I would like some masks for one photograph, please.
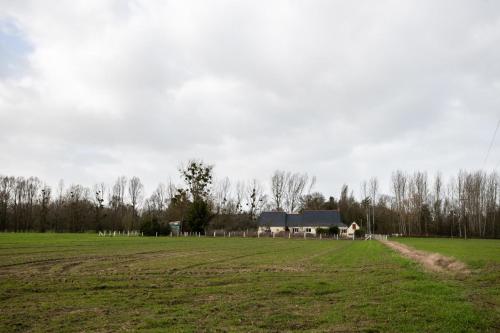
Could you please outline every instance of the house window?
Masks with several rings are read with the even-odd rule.
[[[312,231],[311,228],[306,228],[306,232],[310,232],[309,233]]]
[[[299,232],[299,228],[295,227],[294,227],[292,231],[295,232],[293,233]]]

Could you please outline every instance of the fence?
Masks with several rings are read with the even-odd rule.
[[[386,240],[388,239],[388,235],[378,234],[372,234],[370,238],[372,239],[379,240]]]
[[[98,236],[103,237],[107,237],[126,236],[128,237],[133,236],[143,236],[143,233],[142,233],[138,231],[99,231],[98,234]]]
[[[270,232],[248,231],[231,231],[218,230],[214,231],[207,232],[207,236],[212,237],[241,237],[245,238],[249,237],[258,238],[281,238],[296,239],[300,238],[311,239],[342,239],[337,235],[315,234],[311,233],[295,232],[296,233],[281,231],[283,232]]]
[[[355,236],[349,237],[326,234],[317,234],[298,232],[293,233],[284,231],[275,233],[271,232],[247,231],[232,231],[217,230],[213,231],[210,231],[205,234],[198,232],[191,232],[173,233],[172,231],[168,237],[220,237],[229,238],[233,237],[248,238],[274,238],[297,239],[337,240],[348,239],[354,240]],[[97,236],[104,237],[112,237],[123,236],[130,237],[145,236],[140,231],[99,231]],[[387,240],[388,236],[379,234],[370,234],[363,236],[365,240],[375,239],[376,240]]]

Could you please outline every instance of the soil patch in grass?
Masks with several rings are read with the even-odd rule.
[[[432,253],[415,249],[409,246],[396,242],[383,240],[382,243],[402,254],[404,256],[420,263],[427,269],[432,271],[466,275],[470,274],[470,271],[466,265],[466,264],[454,258],[442,255],[438,253]]]

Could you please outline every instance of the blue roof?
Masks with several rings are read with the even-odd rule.
[[[288,227],[292,227],[301,226],[303,222],[303,218],[302,214],[287,214],[287,225]]]
[[[260,216],[259,217],[259,225],[273,227],[285,226],[286,220],[286,215],[288,215],[284,212],[262,212]]]
[[[346,226],[341,222],[340,214],[338,210],[320,210],[316,211],[310,210],[312,211],[303,211],[303,226],[315,226],[326,227],[335,226],[342,227]]]

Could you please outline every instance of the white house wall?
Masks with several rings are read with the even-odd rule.
[[[289,231],[293,233],[307,233],[315,235],[317,234],[316,230],[320,228],[324,229],[328,229],[327,227],[315,226],[309,226],[307,227],[289,227]],[[267,232],[276,233],[285,232],[285,227],[266,227],[261,226],[260,228],[259,226],[259,232]],[[341,236],[344,235],[352,236],[354,232],[351,227],[347,228],[348,227],[339,227],[339,231]]]

